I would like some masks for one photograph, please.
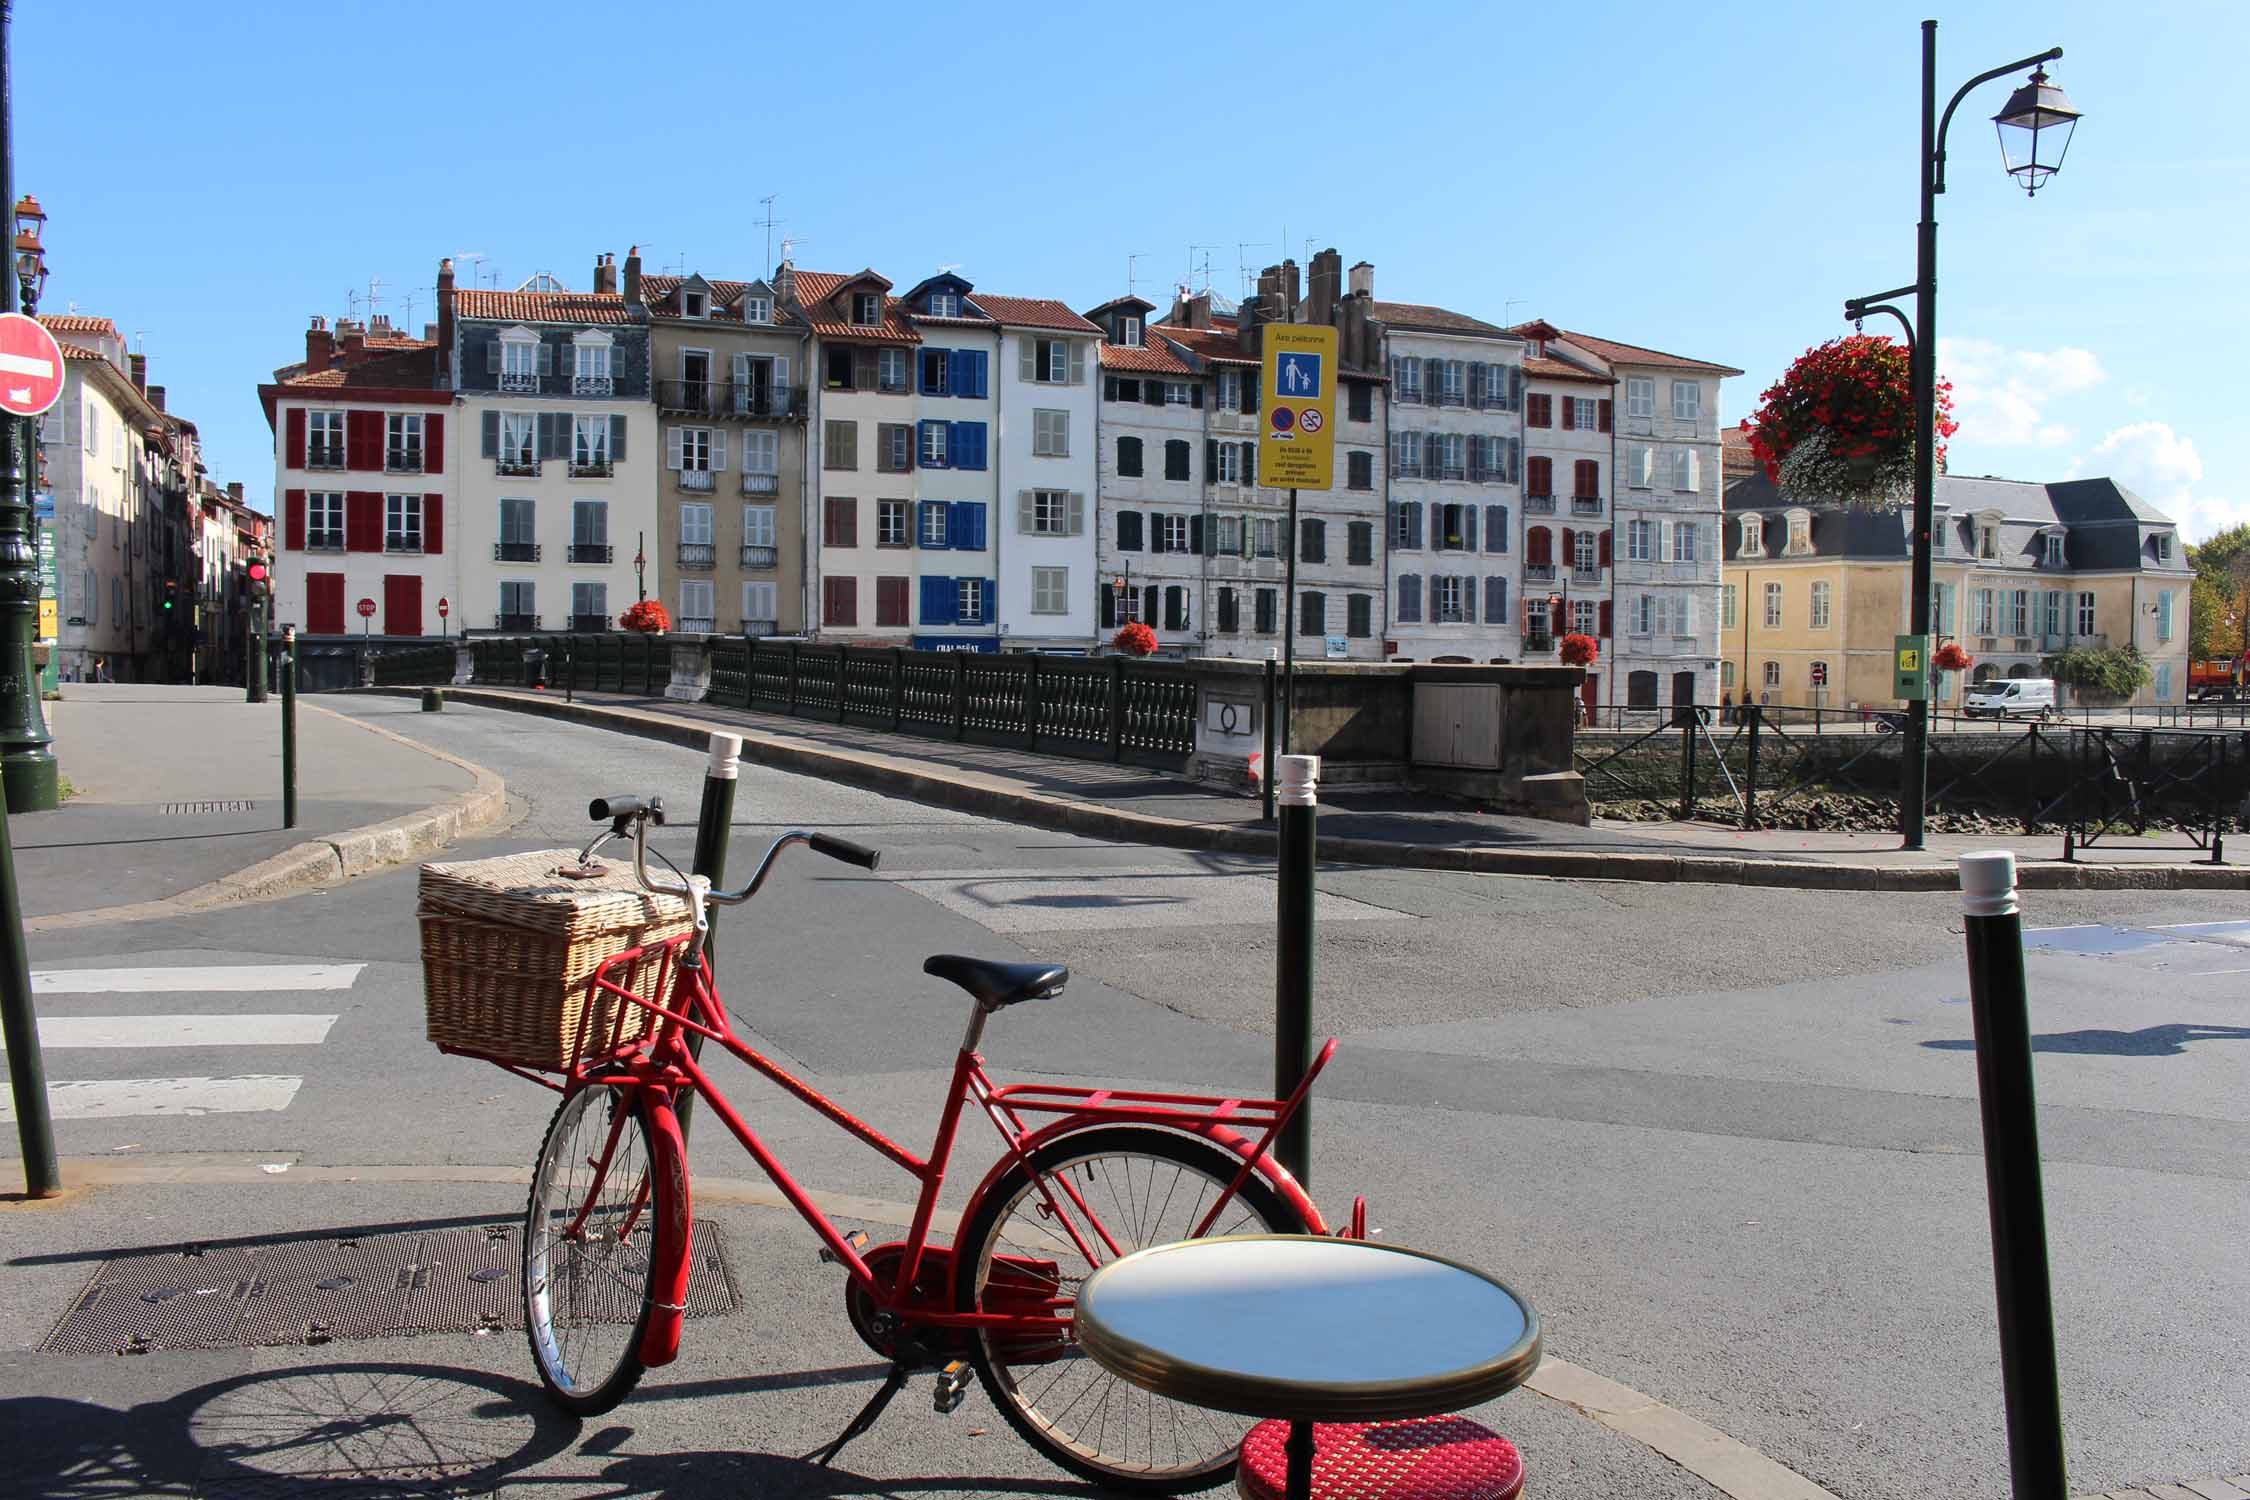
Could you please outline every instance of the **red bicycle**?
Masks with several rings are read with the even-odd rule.
[[[1161,1398],[1116,1378],[1079,1353],[1071,1333],[1075,1289],[1094,1268],[1141,1247],[1219,1233],[1329,1233],[1315,1204],[1269,1150],[1337,1046],[1332,1039],[1286,1101],[993,1082],[977,1049],[993,1013],[1064,990],[1067,967],[937,955],[923,969],[966,990],[974,1004],[926,1158],[896,1144],[744,1042],[732,1028],[704,955],[710,905],[738,905],[756,895],[783,849],[798,844],[872,871],[878,853],[824,834],[791,831],[773,843],[749,881],[733,891],[649,874],[648,824],[663,822],[659,798],[597,799],[590,815],[612,824],[580,857],[627,836],[642,888],[689,900],[693,931],[607,960],[591,979],[593,989],[654,1013],[649,1034],[630,1042],[581,1034],[559,1088],[564,1096],[539,1154],[528,1202],[523,1271],[529,1339],[543,1384],[562,1407],[584,1416],[614,1407],[649,1366],[670,1362],[679,1349],[690,1264],[691,1195],[681,1116],[699,1094],[844,1268],[851,1325],[892,1368],[878,1393],[819,1458],[823,1464],[866,1429],[914,1371],[936,1369],[938,1411],[959,1406],[972,1368],[1012,1428],[1061,1467],[1117,1489],[1170,1494],[1208,1487],[1229,1476],[1247,1421]],[[703,1043],[716,1044],[901,1168],[920,1184],[905,1239],[869,1248],[865,1234],[841,1232],[730,1104],[700,1062]],[[962,1113],[972,1107],[998,1129],[1002,1155],[969,1195],[950,1246],[931,1243],[931,1228]],[[1346,1235],[1364,1232],[1364,1206],[1356,1203]],[[662,966],[654,988],[640,983],[649,963]]]

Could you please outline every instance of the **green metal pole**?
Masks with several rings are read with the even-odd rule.
[[[1286,1098],[1303,1079],[1312,1062],[1312,998],[1314,963],[1314,916],[1319,756],[1284,755],[1280,761],[1277,896],[1275,1098]],[[1309,1098],[1283,1131],[1275,1146],[1275,1157],[1304,1184],[1309,1184],[1310,1106]]]
[[[1963,856],[1959,861],[1990,1215],[2012,1493],[2020,1500],[2053,1500],[2068,1493],[2036,1113],[2032,1050],[2013,853],[1998,851]]]
[[[285,829],[293,829],[297,822],[296,649],[294,624],[284,627],[281,663],[283,811]]]
[[[4,1035],[24,1166],[26,1195],[45,1199],[60,1193],[61,1185],[31,985],[6,802],[0,799],[0,945],[0,1035]]]
[[[35,481],[35,460],[28,421],[4,420],[6,456],[0,467],[0,777],[8,806],[27,812],[52,810],[59,805],[59,775],[38,691],[39,672],[33,665],[40,591],[29,490]],[[0,206],[11,255],[16,227],[14,208],[12,104],[8,47],[10,6],[0,0]],[[0,308],[15,308],[15,295],[0,295]],[[12,278],[12,266],[0,270]]]

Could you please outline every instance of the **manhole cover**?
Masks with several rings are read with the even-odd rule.
[[[438,1332],[486,1332],[523,1327],[518,1225],[495,1225],[360,1236],[347,1233],[122,1253],[106,1260],[39,1349],[69,1354],[137,1354],[166,1349],[303,1344]],[[686,1312],[691,1319],[735,1312],[741,1303],[728,1266],[723,1231],[706,1220],[696,1228]],[[620,1322],[638,1313],[620,1305]]]
[[[251,799],[173,802],[159,804],[157,811],[160,816],[179,815],[189,816],[252,812],[256,810],[257,804]]]

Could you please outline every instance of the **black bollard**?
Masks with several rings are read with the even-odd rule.
[[[2068,1494],[2035,1108],[2035,1093],[2015,865],[2011,851],[1964,854],[1959,860],[1991,1226],[2009,1456],[2015,1500],[2055,1500]]]
[[[738,777],[741,738],[732,734],[714,733],[709,737],[706,775],[698,816],[696,842],[690,873],[706,877],[714,887],[722,887],[729,848]],[[695,1096],[689,1092],[677,1111],[684,1141],[691,1123]],[[716,972],[716,922],[706,936],[703,961]],[[690,1032],[686,1043],[692,1056],[700,1059],[704,1039],[700,1033]]]
[[[282,764],[284,829],[293,829],[297,823],[296,648],[294,625],[284,626],[280,658],[282,709]]]
[[[1278,764],[1277,1013],[1275,1048],[1275,1098],[1286,1098],[1306,1075],[1312,1060],[1312,1000],[1314,961],[1314,874],[1316,869],[1318,756],[1282,755]],[[1275,1156],[1302,1183],[1309,1185],[1310,1102],[1308,1098],[1276,1141]]]

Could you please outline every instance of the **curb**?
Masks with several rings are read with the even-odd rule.
[[[877,754],[833,750],[733,725],[723,727],[742,736],[744,757],[763,765],[996,818],[1117,841],[1207,851],[1273,855],[1277,836],[1265,829],[1160,817],[1028,790],[967,772],[938,773]],[[1669,853],[1534,850],[1415,844],[1347,837],[1322,837],[1323,857],[1341,863],[1578,880],[1724,884],[1833,891],[1948,892],[1958,890],[1958,874],[1951,865],[1898,866]],[[2029,890],[2250,890],[2250,867],[2179,864],[2079,864],[2053,860],[2021,860],[2017,867],[2019,888]],[[452,701],[537,715],[700,749],[717,726],[644,709],[628,709],[450,685],[443,692]],[[392,696],[413,696],[419,689],[362,690]]]
[[[436,852],[465,834],[497,822],[506,810],[506,784],[499,774],[394,732],[315,705],[304,704],[310,711],[325,714],[468,772],[475,783],[468,791],[420,811],[301,843],[239,871],[159,900],[26,919],[25,932],[73,930],[113,922],[169,918],[228,905],[270,900],[309,889],[336,884]]]

